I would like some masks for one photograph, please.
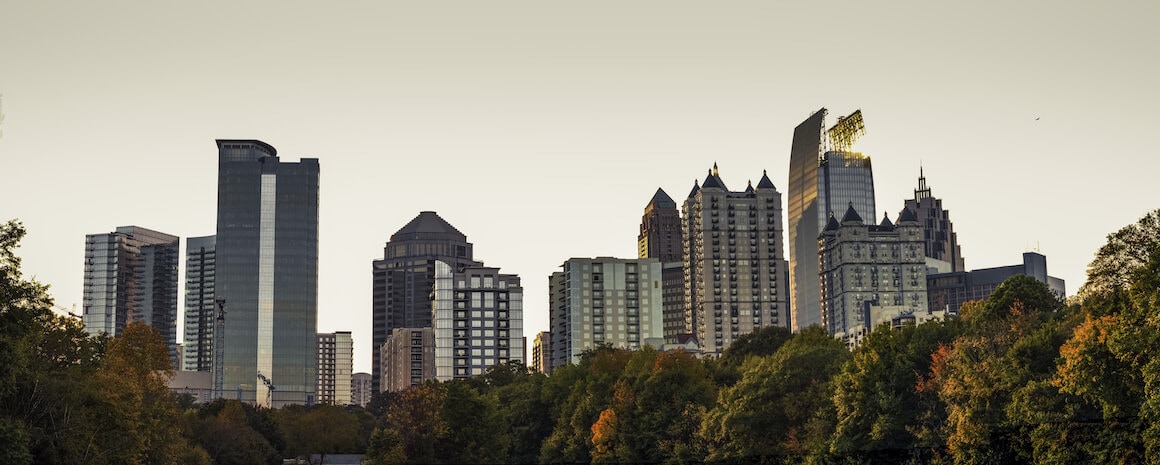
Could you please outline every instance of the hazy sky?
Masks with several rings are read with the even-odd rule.
[[[1160,2],[941,2],[614,1],[251,2],[0,2],[0,132],[0,221],[18,217],[30,231],[19,250],[26,273],[47,284],[60,306],[82,305],[84,236],[134,224],[187,238],[216,232],[216,138],[260,139],[275,146],[284,162],[315,156],[321,166],[319,331],[351,330],[355,339],[355,371],[370,371],[371,267],[389,236],[424,209],[436,211],[474,242],[476,258],[523,278],[526,337],[547,329],[547,277],[569,257],[634,257],[641,213],[658,186],[680,203],[715,161],[727,186],[738,191],[765,171],[785,195],[792,128],[822,106],[834,117],[862,108],[868,132],[857,148],[873,158],[878,208],[894,217],[915,188],[920,165],[951,215],[969,269],[1019,264],[1022,252],[1037,248],[1048,257],[1049,274],[1066,279],[1069,295],[1082,284],[1086,265],[1109,234],[1160,206],[1156,188],[1160,58]]]

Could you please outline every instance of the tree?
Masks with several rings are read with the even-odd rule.
[[[1102,294],[1117,289],[1127,289],[1132,279],[1132,274],[1147,264],[1149,260],[1160,248],[1160,209],[1147,213],[1134,224],[1130,224],[1107,236],[1107,243],[1098,250],[1095,257],[1088,267],[1087,280],[1079,290],[1079,296],[1085,300],[1096,294]]]
[[[770,356],[750,358],[742,367],[742,378],[736,385],[722,389],[718,403],[707,414],[698,436],[708,444],[708,461],[740,461],[766,463],[823,453],[831,436],[834,420],[831,380],[850,356],[843,342],[830,336],[817,326],[804,329]]]
[[[317,405],[308,409],[298,406],[286,406],[279,411],[278,422],[288,446],[286,453],[294,456],[305,457],[309,460],[317,453],[320,462],[324,462],[327,454],[355,452],[358,445],[359,421],[355,415],[340,407],[329,405]]]

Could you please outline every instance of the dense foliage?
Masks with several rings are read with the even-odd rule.
[[[482,376],[467,381],[430,382],[402,392],[379,394],[367,409],[320,406],[266,410],[226,400],[196,407],[165,393],[166,353],[150,328],[135,325],[117,340],[87,337],[75,320],[54,316],[45,286],[22,279],[14,250],[23,231],[18,223],[7,223],[0,234],[0,460],[5,463],[281,463],[282,458],[321,453],[366,453],[366,463],[910,463],[914,464],[1065,463],[1160,463],[1160,339],[1160,210],[1114,234],[1097,253],[1081,296],[1065,305],[1040,282],[1022,275],[1009,279],[986,300],[964,305],[957,319],[901,328],[879,327],[853,352],[815,327],[796,334],[777,328],[762,329],[737,341],[718,359],[700,359],[686,352],[628,351],[604,347],[587,352],[577,364],[559,368],[549,377],[516,363],[497,366]]]

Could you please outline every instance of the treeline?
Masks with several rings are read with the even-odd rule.
[[[320,406],[268,410],[222,401],[195,408],[164,390],[167,353],[150,328],[136,325],[114,340],[87,337],[75,320],[54,316],[44,287],[19,276],[19,260],[12,251],[23,232],[16,222],[5,225],[0,235],[0,463],[163,463],[268,464],[311,453],[367,453],[366,463],[837,463],[987,464],[994,463],[1160,463],[1160,303],[1160,214],[1159,210],[1112,235],[1095,256],[1080,295],[1065,304],[1043,284],[1022,275],[1008,280],[986,300],[963,306],[958,319],[900,328],[880,327],[852,352],[816,327],[794,334],[774,327],[737,339],[719,359],[699,359],[685,352],[627,351],[603,347],[586,353],[578,364],[561,367],[549,377],[517,364],[500,365],[471,380],[427,383],[402,392],[379,394],[367,409]]]

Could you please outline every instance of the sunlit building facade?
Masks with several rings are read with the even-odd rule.
[[[788,267],[784,252],[781,194],[764,172],[755,188],[751,182],[744,191],[729,191],[714,165],[703,183],[696,185],[682,206],[682,219],[684,243],[684,275],[686,327],[699,343],[704,354],[717,355],[735,339],[756,329],[771,326],[789,327]]]
[[[542,373],[550,374],[551,370],[551,334],[548,330],[537,333],[534,339],[531,354],[531,367],[535,370]]]
[[[305,158],[296,163],[282,162],[273,146],[257,140],[217,140],[219,166],[217,208],[215,297],[225,301],[224,345],[221,396],[275,408],[289,404],[310,404],[315,402],[317,342],[319,165],[317,159]]]
[[[822,326],[832,335],[843,338],[849,346],[856,346],[874,327],[874,323],[890,316],[915,315],[922,316],[928,314],[925,258],[923,251],[922,229],[912,212],[904,209],[894,224],[887,216],[878,225],[864,222],[854,206],[849,204],[840,222],[831,215],[818,241],[821,293]]]

